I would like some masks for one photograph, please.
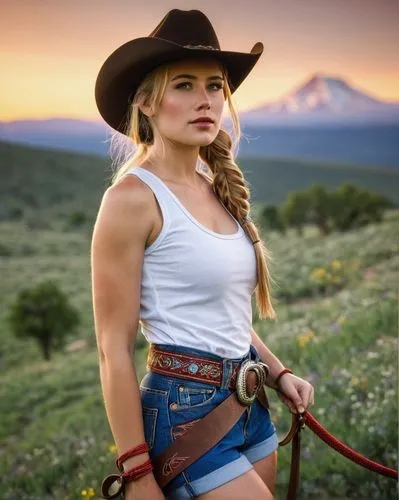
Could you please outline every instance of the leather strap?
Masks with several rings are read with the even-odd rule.
[[[189,466],[225,436],[238,420],[246,408],[238,400],[234,392],[212,411],[196,423],[183,434],[178,437],[164,452],[152,459],[154,470],[154,475],[160,487],[162,488],[177,475]]]
[[[197,421],[182,434],[165,450],[160,454],[152,459],[154,469],[153,473],[160,487],[163,488],[176,476],[204,454],[221,440],[237,422],[246,409],[248,407],[239,402],[235,391],[220,404],[203,418]],[[255,390],[257,381],[256,374],[250,370],[247,376],[247,388],[249,394],[253,394]],[[265,390],[260,389],[257,396],[258,400],[264,407],[268,408],[269,406]]]
[[[287,495],[286,500],[296,500],[300,476],[300,449],[301,439],[300,432],[303,425],[302,420],[299,414],[292,414],[292,425],[286,436],[278,443],[280,447],[284,446],[292,442],[291,455],[290,475]]]

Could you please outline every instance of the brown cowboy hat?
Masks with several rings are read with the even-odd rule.
[[[118,48],[105,60],[98,74],[95,86],[95,97],[98,109],[104,120],[113,128],[124,134],[127,123],[129,103],[146,74],[162,64],[186,58],[201,57],[211,57],[221,62],[227,70],[231,92],[234,92],[250,72],[263,52],[263,44],[259,42],[255,44],[249,53],[245,53],[220,50],[219,42],[213,27],[208,18],[200,10],[193,10],[185,11],[177,9],[169,11],[149,36],[131,40]]]

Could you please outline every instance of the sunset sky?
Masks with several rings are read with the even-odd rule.
[[[99,68],[108,55],[120,45],[131,39],[148,35],[171,8],[189,9],[198,8],[208,16],[216,30],[222,49],[249,52],[255,42],[262,41],[266,49],[250,76],[234,95],[239,109],[243,110],[277,99],[300,84],[316,71],[344,78],[353,86],[383,100],[399,101],[399,0],[173,0],[10,0],[0,0],[0,120],[57,117],[100,119],[94,100],[94,84]]]

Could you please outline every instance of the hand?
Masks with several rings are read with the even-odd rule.
[[[291,413],[303,413],[309,406],[314,404],[314,388],[309,382],[294,375],[286,372],[279,381],[279,389],[277,392],[278,396],[289,409],[290,409]]]
[[[125,491],[124,500],[145,500],[149,499],[154,500],[165,500],[165,497],[161,489],[158,485],[152,472],[151,472],[140,478],[130,482],[126,484]]]

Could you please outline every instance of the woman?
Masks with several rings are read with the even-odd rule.
[[[222,52],[211,23],[202,12],[173,10],[168,13],[149,36],[128,42],[111,54],[102,67],[96,81],[96,100],[100,113],[110,126],[133,139],[137,146],[136,155],[118,170],[113,183],[104,194],[95,227],[92,244],[92,279],[95,325],[100,358],[100,375],[107,414],[119,457],[143,444],[119,465],[123,471],[133,471],[125,489],[125,500],[199,498],[205,500],[274,498],[278,441],[269,412],[256,400],[220,442],[160,489],[151,469],[151,459],[170,446],[185,427],[199,421],[233,392],[232,376],[245,360],[261,360],[269,366],[270,377],[279,377],[279,386],[289,410],[302,412],[313,402],[313,388],[309,383],[291,374],[262,342],[252,327],[251,296],[255,291],[260,317],[273,319],[275,315],[270,298],[270,278],[266,262],[267,252],[249,215],[249,194],[243,176],[232,155],[232,144],[229,134],[221,129],[222,113],[226,99],[238,134],[240,126],[230,97],[253,67],[263,51],[263,44],[257,43],[250,53]],[[139,321],[143,334],[150,345],[147,373],[139,384],[131,354]],[[209,177],[197,168],[199,157],[212,173]],[[208,382],[207,375],[220,377],[218,384]]]

